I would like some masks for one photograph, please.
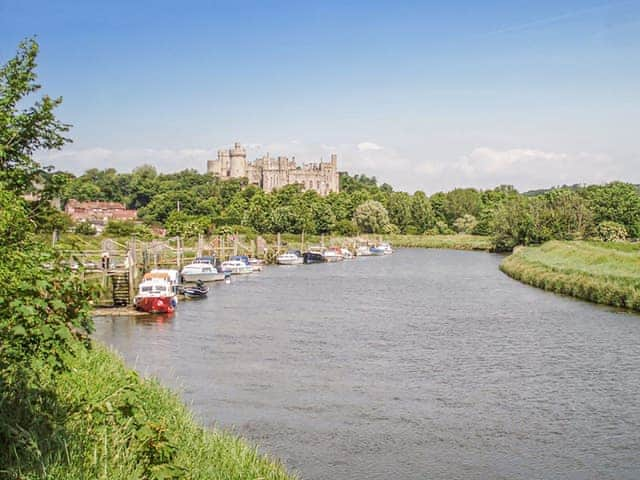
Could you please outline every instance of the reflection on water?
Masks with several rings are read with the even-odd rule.
[[[309,479],[465,478],[634,479],[640,476],[640,317],[533,289],[513,281],[498,271],[499,256],[481,253],[434,250],[402,250],[389,257],[371,257],[335,264],[267,268],[264,272],[213,286],[207,300],[182,302],[172,317],[97,319],[96,337],[120,351],[131,366],[180,390],[204,424],[234,429]]]

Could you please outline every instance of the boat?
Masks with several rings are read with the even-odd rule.
[[[341,249],[336,247],[332,247],[324,251],[323,254],[325,261],[330,262],[338,262],[344,260],[344,258],[341,252]]]
[[[304,258],[299,250],[292,250],[280,255],[276,259],[276,263],[280,265],[296,265],[304,263]]]
[[[209,287],[205,285],[203,281],[197,281],[197,284],[195,286],[183,287],[183,294],[188,298],[202,298],[206,297],[209,291]]]
[[[178,272],[174,270],[154,270],[144,275],[142,282],[140,283],[138,293],[134,299],[134,307],[138,310],[144,311],[148,313],[173,313],[178,304],[177,293],[177,282]]]
[[[387,243],[379,243],[381,244],[371,247],[371,254],[377,256],[389,255],[393,253],[393,251],[391,245]]]
[[[356,255],[359,256],[371,256],[372,254],[371,247],[367,245],[362,245],[356,248]]]
[[[257,272],[262,271],[263,261],[258,259],[250,258],[245,255],[236,255],[230,257],[228,261],[238,261],[242,262],[246,265],[251,267],[251,272]]]
[[[313,251],[308,251],[303,254],[303,263],[307,264],[322,263],[326,262],[325,258],[321,252]]]
[[[253,267],[244,262],[240,260],[229,260],[221,263],[221,270],[226,273],[227,272],[234,274],[246,274],[253,273]]]
[[[191,283],[200,281],[204,282],[219,281],[224,280],[225,276],[224,272],[219,272],[211,262],[200,259],[197,258],[194,262],[184,267],[181,272],[183,282],[187,283]]]
[[[341,248],[340,251],[342,255],[344,260],[347,260],[355,258],[355,257],[353,254],[349,249],[345,248]]]
[[[264,261],[261,259],[250,257],[248,259],[248,264],[252,267],[254,272],[259,271],[257,272],[262,271],[264,265]]]

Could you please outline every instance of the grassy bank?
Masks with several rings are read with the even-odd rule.
[[[478,250],[489,251],[492,247],[491,238],[486,236],[458,234],[452,235],[384,235],[384,240],[391,242],[394,247],[423,248],[436,248],[465,250]]]
[[[551,241],[540,246],[519,248],[501,264],[502,271],[514,278],[525,283],[547,290],[576,297],[598,303],[633,309],[640,310],[640,245],[620,242],[610,243],[578,241],[569,242]]]
[[[191,414],[175,395],[154,381],[141,379],[137,374],[125,367],[119,357],[97,344],[91,352],[83,352],[71,362],[71,371],[55,376],[38,387],[38,393],[25,392],[25,398],[20,399],[22,409],[32,409],[36,421],[18,437],[30,447],[16,449],[3,446],[0,455],[0,478],[95,479],[125,480],[134,479],[293,479],[278,463],[260,454],[241,439],[219,431],[207,431],[196,424]]]

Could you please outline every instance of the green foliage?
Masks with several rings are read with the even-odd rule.
[[[462,233],[471,234],[475,229],[478,223],[477,219],[472,215],[466,213],[463,217],[459,217],[454,223],[454,228],[458,233]]]
[[[352,220],[344,219],[336,222],[333,232],[339,235],[346,236],[355,236],[359,233],[358,228]]]
[[[622,241],[626,240],[627,236],[627,232],[626,228],[622,225],[618,223],[609,221],[603,221],[597,225],[595,232],[597,237],[601,240],[607,242]]]
[[[632,184],[620,182],[613,182],[606,185],[600,186],[589,186],[583,192],[589,207],[594,214],[594,220],[596,224],[606,221],[612,221],[622,224],[626,229],[629,235],[634,238],[640,237],[640,195],[636,187]]]
[[[150,228],[131,220],[112,220],[107,223],[103,232],[105,236],[126,237],[136,236],[142,239],[149,239],[152,235]]]
[[[91,223],[86,221],[82,221],[82,222],[77,223],[74,229],[74,233],[81,235],[92,236],[96,234],[96,229]]]
[[[35,40],[29,39],[20,43],[16,56],[0,67],[0,182],[4,183],[4,188],[19,195],[34,190],[38,184],[39,195],[44,199],[51,199],[56,192],[57,183],[51,180],[50,167],[44,167],[32,158],[33,154],[40,150],[59,149],[70,140],[62,135],[69,130],[69,126],[57,120],[54,115],[55,108],[61,104],[62,98],[52,98],[46,95],[35,101],[31,106],[27,106],[30,96],[34,95],[41,87],[36,82],[36,59],[39,47]]]
[[[373,200],[368,200],[357,207],[354,213],[353,220],[359,230],[365,233],[382,233],[385,226],[390,223],[388,214],[386,209],[380,202]]]
[[[533,233],[533,222],[530,211],[528,198],[519,196],[510,199],[498,205],[492,218],[491,229],[493,233],[494,248],[498,251],[511,251],[515,246],[528,244]]]
[[[212,225],[210,217],[189,215],[183,212],[174,211],[169,216],[165,224],[168,236],[181,236],[187,238],[193,238],[201,234],[207,233],[211,229]]]

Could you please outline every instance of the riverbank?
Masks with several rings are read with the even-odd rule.
[[[260,454],[241,439],[223,432],[201,428],[177,396],[153,380],[143,379],[125,366],[120,358],[103,346],[95,342],[92,351],[80,351],[77,357],[70,360],[70,370],[50,377],[38,388],[42,397],[30,401],[38,410],[38,424],[24,434],[33,445],[31,457],[17,459],[8,452],[1,456],[2,478],[49,478],[73,480],[83,478],[126,480],[133,478],[164,479],[182,478],[199,479],[293,479],[278,462]]]
[[[491,237],[486,236],[462,234],[454,234],[452,235],[384,235],[384,240],[390,242],[395,247],[418,248],[434,248],[464,250],[471,250],[490,251],[492,248],[492,241]]]
[[[572,242],[551,241],[539,246],[518,248],[500,264],[501,270],[515,279],[527,284],[550,291],[575,297],[597,303],[626,308],[640,310],[640,245],[623,242],[571,241]]]

